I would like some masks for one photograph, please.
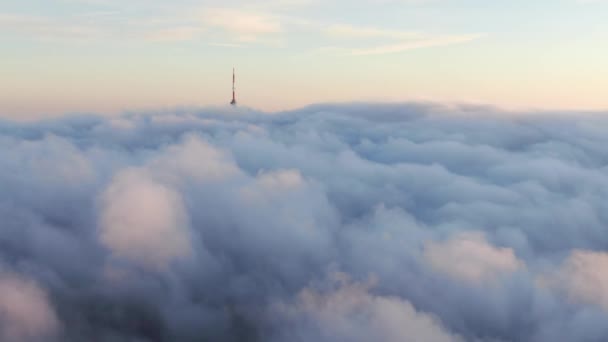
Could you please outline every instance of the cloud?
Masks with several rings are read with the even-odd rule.
[[[7,34],[38,40],[58,40],[90,44],[123,40],[142,43],[175,43],[204,40],[209,46],[230,47],[244,47],[256,44],[283,48],[289,44],[314,51],[327,51],[348,55],[375,55],[393,53],[416,49],[465,43],[479,39],[485,35],[476,33],[448,34],[434,34],[421,31],[400,30],[342,24],[328,24],[321,19],[307,15],[305,9],[321,12],[328,9],[321,3],[315,0],[285,0],[250,3],[231,1],[221,8],[208,1],[201,2],[188,1],[170,5],[155,1],[135,1],[127,3],[111,0],[68,0],[84,6],[67,6],[65,15],[60,13],[41,15],[10,13],[0,13],[0,28]]]
[[[53,308],[48,301],[47,294],[33,281],[5,271],[1,271],[0,276],[0,335],[3,341],[12,342],[42,341],[52,339],[60,328],[60,323]]]
[[[168,186],[154,180],[145,170],[128,169],[117,174],[112,182],[101,196],[102,208],[100,222],[100,242],[107,247],[116,258],[124,258],[141,266],[150,267],[165,268],[172,260],[189,256],[191,252],[189,229],[189,220],[182,199],[178,193]]]
[[[496,279],[499,275],[508,274],[517,271],[522,265],[514,254],[512,249],[506,248],[498,248],[491,245],[486,241],[484,235],[478,232],[462,232],[448,241],[442,242],[430,241],[425,247],[424,256],[434,270],[467,282],[479,285],[486,284]]]
[[[459,337],[446,332],[436,318],[428,314],[419,312],[407,301],[397,297],[381,296],[370,293],[370,285],[350,282],[344,275],[337,274],[332,277],[336,279],[335,288],[325,293],[321,293],[315,289],[306,288],[301,291],[293,303],[281,303],[275,304],[276,316],[280,318],[276,325],[281,325],[280,330],[286,335],[279,337],[282,342],[288,340],[295,341],[369,341],[373,340],[391,342],[418,340],[432,342],[455,342],[463,340]]]
[[[341,24],[335,24],[326,28],[325,32],[330,38],[345,40],[358,40],[363,44],[373,39],[373,43],[370,47],[360,48],[349,48],[341,47],[325,48],[325,50],[332,50],[347,53],[353,55],[375,55],[395,53],[416,49],[457,44],[473,41],[482,38],[484,34],[447,34],[441,35],[412,31],[391,30],[372,27],[363,27]],[[388,39],[387,43],[381,42]]]
[[[0,27],[4,32],[20,34],[45,39],[71,39],[84,40],[89,38],[102,36],[106,31],[94,26],[81,23],[75,23],[73,22],[67,23],[56,18],[42,16],[5,13],[0,13]]]
[[[216,182],[239,175],[241,171],[235,164],[233,157],[230,153],[213,146],[194,135],[185,136],[182,144],[169,146],[164,153],[150,162],[150,167],[151,171],[159,174],[165,179],[170,181],[175,184],[187,179],[191,179],[200,182]],[[161,124],[166,121],[161,119],[157,121]]]
[[[175,18],[170,15],[164,17],[138,18],[131,18],[120,11],[90,11],[81,13],[76,17],[67,17],[47,15],[29,15],[6,13],[0,13],[0,26],[5,34],[15,35],[20,38],[25,37],[38,40],[56,40],[85,43],[107,39],[122,40],[162,42],[193,40],[201,37],[205,31],[200,25],[189,18]]]
[[[353,103],[315,105],[289,112],[267,114],[243,107],[190,109],[153,113],[131,113],[117,117],[73,116],[26,123],[0,121],[0,262],[5,270],[0,277],[0,325],[12,326],[11,339],[36,341],[84,341],[93,336],[101,341],[247,341],[340,340],[533,341],[603,341],[608,337],[605,276],[608,177],[606,171],[607,116],[587,113],[509,112],[486,106],[421,103],[383,104]]]
[[[259,36],[279,33],[283,31],[282,25],[279,19],[270,13],[235,9],[231,8],[208,8],[203,11],[202,18],[203,23],[206,27],[213,28],[217,28],[225,31],[235,36],[237,40],[246,42],[257,40]]]
[[[205,31],[203,28],[194,26],[184,26],[180,27],[177,27],[162,29],[148,34],[147,39],[153,41],[183,41],[192,40],[200,36]]]
[[[424,35],[418,32],[414,32],[394,30],[390,30],[371,27],[360,27],[343,24],[335,24],[329,26],[326,30],[327,34],[333,37],[342,38],[391,38],[395,39],[414,38],[419,38]]]
[[[416,49],[441,46],[451,45],[469,42],[484,37],[480,34],[472,34],[470,35],[460,35],[444,36],[430,37],[425,39],[421,39],[384,45],[368,48],[354,49],[350,52],[354,55],[373,55],[393,53]]]
[[[608,263],[608,253],[580,250],[574,250],[564,262],[559,270],[547,278],[544,278],[550,285],[562,290],[572,299],[590,305],[596,304],[608,311],[608,275],[604,271]]]

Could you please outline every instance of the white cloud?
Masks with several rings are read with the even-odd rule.
[[[269,13],[243,10],[230,8],[213,8],[204,10],[202,16],[203,23],[206,27],[213,28],[217,28],[225,31],[235,36],[240,41],[256,41],[260,36],[279,33],[283,31],[279,18]]]
[[[172,261],[190,256],[192,252],[189,229],[189,219],[181,196],[169,186],[158,182],[144,169],[133,168],[124,170],[117,174],[102,196],[102,209],[100,223],[100,240],[112,253],[114,257],[126,260],[143,267],[153,269],[165,269]]]
[[[269,190],[270,191],[283,190],[296,189],[303,186],[304,182],[300,173],[298,170],[287,170],[283,171],[279,171],[274,173],[270,173],[262,174],[258,177],[258,181],[261,187]]]
[[[483,34],[431,34],[415,31],[392,30],[373,27],[359,27],[346,24],[338,24],[327,27],[324,31],[326,35],[334,39],[347,40],[358,40],[362,42],[373,42],[370,47],[344,47],[336,46],[323,49],[325,50],[354,55],[376,55],[394,53],[423,48],[451,45],[469,42],[480,38],[484,36]],[[386,43],[378,43],[386,40],[393,41]]]
[[[150,162],[149,169],[157,176],[168,183],[177,184],[185,180],[193,180],[197,182],[216,182],[240,175],[241,171],[235,163],[231,154],[217,148],[202,140],[193,134],[185,137],[181,144],[168,147],[166,151],[159,157]],[[168,120],[169,116],[164,118]]]
[[[60,330],[60,323],[54,310],[48,300],[46,293],[32,280],[26,279],[18,275],[0,271],[0,337],[3,342],[15,342],[42,341],[52,337]]]
[[[344,24],[330,25],[326,30],[326,32],[329,36],[339,38],[388,38],[398,39],[409,38],[420,38],[424,36],[418,32],[414,32],[395,30],[390,30],[372,27],[360,27]]]
[[[180,26],[182,27],[177,27],[162,29],[148,34],[147,39],[151,41],[181,41],[192,40],[199,37],[199,36],[206,31],[202,27],[192,26]]]
[[[406,341],[451,340],[456,333],[468,341],[608,341],[606,298],[606,245],[608,177],[606,169],[607,116],[578,113],[515,115],[487,107],[465,105],[352,103],[340,105],[317,105],[286,113],[270,115],[241,107],[169,111],[152,115],[133,113],[116,118],[77,116],[30,123],[0,122],[0,180],[0,259],[36,279],[36,286],[48,294],[68,338],[85,341],[93,330],[99,340],[149,339],[235,341],[251,331],[261,341]],[[328,284],[321,279],[331,266],[360,281],[372,273],[377,280],[373,287],[347,282]],[[561,265],[550,287],[538,288],[534,280],[551,265]],[[103,218],[108,219],[112,237],[99,242]],[[14,309],[12,292],[0,291],[4,308]],[[84,170],[75,172],[51,168],[53,161]],[[175,266],[157,273],[159,263]],[[458,232],[478,226],[482,233]],[[283,306],[275,311],[267,305],[279,301]],[[105,276],[120,283],[100,284]],[[455,232],[444,240],[437,239],[446,232]],[[18,310],[12,317],[30,317]]]
[[[181,143],[167,147],[162,153],[148,162],[145,166],[128,168],[117,173],[101,197],[100,240],[113,254],[116,258],[128,261],[145,268],[162,270],[170,266],[171,262],[187,258],[193,255],[190,219],[180,189],[186,184],[206,184],[220,182],[242,175],[231,155],[212,146],[194,135],[186,135]],[[168,116],[161,119],[157,124],[167,124],[178,119]]]
[[[244,46],[245,45],[234,43],[225,43],[217,42],[213,42],[208,44],[208,45],[212,46],[228,48],[240,48]]]
[[[387,44],[369,48],[352,49],[351,52],[354,55],[373,55],[394,53],[423,48],[452,45],[469,42],[484,36],[479,34],[473,34],[471,35],[451,35],[431,37],[400,42],[392,44]]]
[[[541,283],[546,284],[566,292],[572,300],[588,304],[595,304],[599,305],[606,310],[608,310],[608,271],[608,253],[579,250],[575,250],[570,255],[556,273],[541,279]]]
[[[67,39],[84,39],[101,36],[106,31],[96,26],[75,22],[66,22],[57,18],[47,17],[43,16],[0,13],[0,29],[6,33],[22,34],[44,39],[54,39],[58,38]]]
[[[370,27],[359,27],[348,24],[329,25],[298,12],[301,8],[319,3],[314,0],[265,1],[253,4],[249,3],[232,2],[224,7],[215,7],[210,3],[187,2],[176,5],[169,5],[159,2],[136,2],[125,5],[124,2],[97,0],[92,0],[89,5],[98,7],[91,10],[84,11],[73,17],[0,14],[0,29],[6,32],[46,39],[68,39],[88,42],[98,39],[126,39],[138,41],[167,42],[189,41],[199,39],[204,35],[216,46],[229,46],[236,43],[260,43],[274,45],[281,45],[289,35],[298,32],[316,37],[318,46],[327,38],[356,40],[375,39],[374,45],[366,47],[358,46],[338,46],[328,49],[351,55],[368,55],[392,53],[421,48],[462,43],[477,39],[482,35],[468,34],[456,34],[432,35],[414,31],[404,31]],[[146,10],[142,11],[142,6],[146,6]],[[386,44],[381,40],[390,40]]]
[[[514,272],[522,267],[522,262],[517,259],[512,249],[508,248],[498,248],[488,243],[482,233],[472,232],[463,232],[444,242],[435,242],[433,241],[426,243],[424,251],[424,258],[435,271],[443,273],[460,280],[479,285],[486,281],[493,280],[498,276]]]
[[[401,298],[388,296],[381,296],[370,293],[370,286],[366,284],[351,283],[342,275],[338,275],[339,281],[339,287],[331,291],[323,293],[311,288],[307,288],[300,292],[295,303],[291,304],[281,303],[275,307],[278,315],[286,318],[286,326],[282,329],[294,329],[301,341],[378,341],[391,342],[414,341],[437,342],[450,342],[463,341],[460,337],[445,330],[440,321],[431,315],[426,313],[417,311],[411,303]],[[298,322],[306,322],[293,327],[288,327],[291,320]]]

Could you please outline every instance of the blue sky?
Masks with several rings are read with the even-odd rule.
[[[0,72],[8,82],[0,82],[0,115],[5,117],[58,115],[67,112],[90,112],[113,113],[125,110],[192,105],[222,105],[229,95],[231,66],[237,67],[239,101],[244,104],[266,110],[281,110],[316,102],[364,100],[385,101],[421,100],[488,103],[509,107],[600,109],[608,107],[604,91],[608,86],[608,20],[608,2],[600,0],[537,0],[533,1],[425,0],[329,1],[307,0],[230,1],[58,0],[9,0],[0,5],[0,51],[3,57]]]

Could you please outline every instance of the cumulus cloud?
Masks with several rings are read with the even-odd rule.
[[[521,263],[514,254],[512,249],[508,248],[498,248],[491,245],[486,241],[484,235],[478,232],[463,232],[447,241],[441,242],[429,241],[425,247],[424,257],[434,270],[462,280],[481,285],[490,281],[501,275],[510,273],[515,271],[521,267]]]
[[[326,293],[321,293],[314,289],[306,288],[299,293],[294,303],[278,303],[275,308],[277,317],[281,317],[280,323],[282,327],[280,331],[286,335],[280,337],[280,341],[373,341],[384,341],[388,342],[409,341],[450,342],[463,341],[459,337],[446,332],[436,318],[428,314],[417,311],[409,302],[398,297],[380,296],[370,293],[371,284],[350,283],[347,276],[336,274],[334,288]]]
[[[420,103],[398,104],[316,105],[289,112],[268,114],[241,108],[221,108],[124,115],[120,117],[76,116],[26,123],[0,121],[0,262],[7,271],[0,276],[0,327],[5,340],[116,341],[247,341],[340,340],[511,341],[602,341],[608,339],[605,268],[608,246],[606,197],[608,193],[608,121],[604,116],[578,113],[508,113],[490,107]]]
[[[127,259],[143,266],[164,268],[174,259],[188,256],[191,252],[188,215],[185,209],[182,198],[174,189],[153,180],[145,171],[136,169],[127,169],[118,174],[102,195],[102,206],[100,224],[100,241],[105,246],[117,257]]]
[[[60,323],[53,308],[48,301],[47,294],[33,281],[5,271],[0,271],[0,335],[3,341],[11,342],[26,341],[44,341],[53,338],[60,328]]]
[[[162,179],[166,182],[176,185],[189,181],[200,183],[215,183],[222,182],[228,179],[240,176],[242,172],[235,163],[233,156],[229,152],[213,146],[196,136],[188,135],[178,144],[168,146],[165,150],[150,161],[147,166],[147,171]],[[160,124],[168,121],[160,120]]]
[[[548,280],[551,285],[564,291],[571,299],[591,305],[597,304],[608,311],[608,275],[605,271],[608,264],[608,253],[580,250],[574,250],[564,262],[557,272],[544,280]]]

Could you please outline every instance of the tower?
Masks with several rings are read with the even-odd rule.
[[[232,101],[229,103],[234,106],[236,105],[235,88],[235,70],[233,67],[233,72],[232,89]]]

